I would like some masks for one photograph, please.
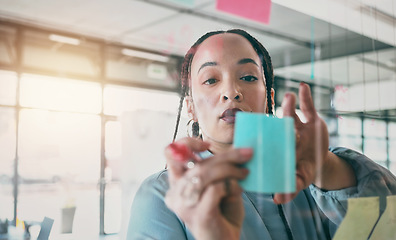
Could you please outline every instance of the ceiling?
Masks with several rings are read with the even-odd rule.
[[[396,4],[395,0],[360,1],[356,0],[272,0],[271,14],[269,24],[260,23],[216,10],[216,0],[195,0],[193,7],[167,0],[38,0],[0,0],[0,19],[32,26],[101,39],[110,42],[156,51],[161,53],[182,56],[195,40],[208,31],[221,29],[242,28],[247,30],[264,44],[272,56],[277,76],[288,79],[311,82],[324,86],[347,85],[365,82],[394,79],[396,58],[395,15]]]

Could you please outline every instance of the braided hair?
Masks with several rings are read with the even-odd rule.
[[[173,139],[175,141],[177,134],[180,121],[181,113],[182,108],[185,97],[190,95],[190,81],[189,83],[190,76],[191,64],[197,50],[200,44],[208,38],[214,35],[228,33],[233,33],[242,36],[248,40],[258,55],[262,64],[264,72],[265,78],[265,83],[267,94],[267,103],[268,113],[272,115],[273,114],[271,94],[271,90],[273,86],[273,68],[271,58],[267,50],[259,41],[244,30],[240,29],[233,29],[225,31],[215,31],[209,32],[199,38],[192,46],[186,54],[184,58],[182,63],[180,87],[180,98],[176,123]],[[199,134],[199,128],[198,123],[193,123],[192,130],[193,136],[197,137]]]

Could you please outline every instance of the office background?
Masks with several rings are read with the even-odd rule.
[[[106,1],[48,0],[26,1],[0,0],[0,219],[8,219],[15,224],[19,221],[40,221],[46,216],[56,219],[50,236],[54,239],[124,239],[130,204],[140,182],[149,174],[164,168],[165,164],[162,149],[171,141],[179,101],[177,84],[182,56],[198,37],[211,30],[236,28],[243,28],[259,39],[271,54],[275,73],[276,106],[279,107],[284,93],[288,91],[297,92],[299,81],[310,83],[316,107],[328,125],[331,146],[345,146],[365,154],[396,174],[396,17],[396,2],[392,0],[365,1],[355,0],[340,1],[328,0],[272,1],[269,22],[263,23],[216,9],[216,0],[120,0]],[[179,137],[185,136],[187,117],[183,111],[183,122]],[[281,117],[281,109],[277,108],[276,114]]]

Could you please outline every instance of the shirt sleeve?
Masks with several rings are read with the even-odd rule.
[[[185,240],[187,237],[184,224],[179,219],[165,204],[164,200],[166,192],[169,186],[168,183],[167,172],[165,171],[152,175],[143,182],[136,194],[132,204],[127,235],[127,240],[149,239],[180,240]]]
[[[312,195],[319,207],[330,221],[331,221],[338,226],[340,224],[346,213],[347,207],[347,199],[360,197],[379,196],[380,198],[380,210],[383,211],[386,205],[386,196],[396,194],[396,177],[388,170],[374,162],[367,157],[355,151],[344,148],[331,148],[330,151],[349,163],[352,167],[355,173],[357,181],[357,185],[354,187],[331,191],[326,191],[319,188],[312,184],[309,187]]]

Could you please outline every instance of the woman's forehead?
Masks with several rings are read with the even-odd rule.
[[[226,33],[222,34],[218,34],[210,37],[201,43],[198,48],[193,59],[191,68],[192,72],[203,63],[206,62],[216,62],[224,60],[230,61],[232,58],[235,61],[245,58],[250,58],[254,60],[261,65],[260,60],[256,52],[249,41],[241,35],[232,33]]]

